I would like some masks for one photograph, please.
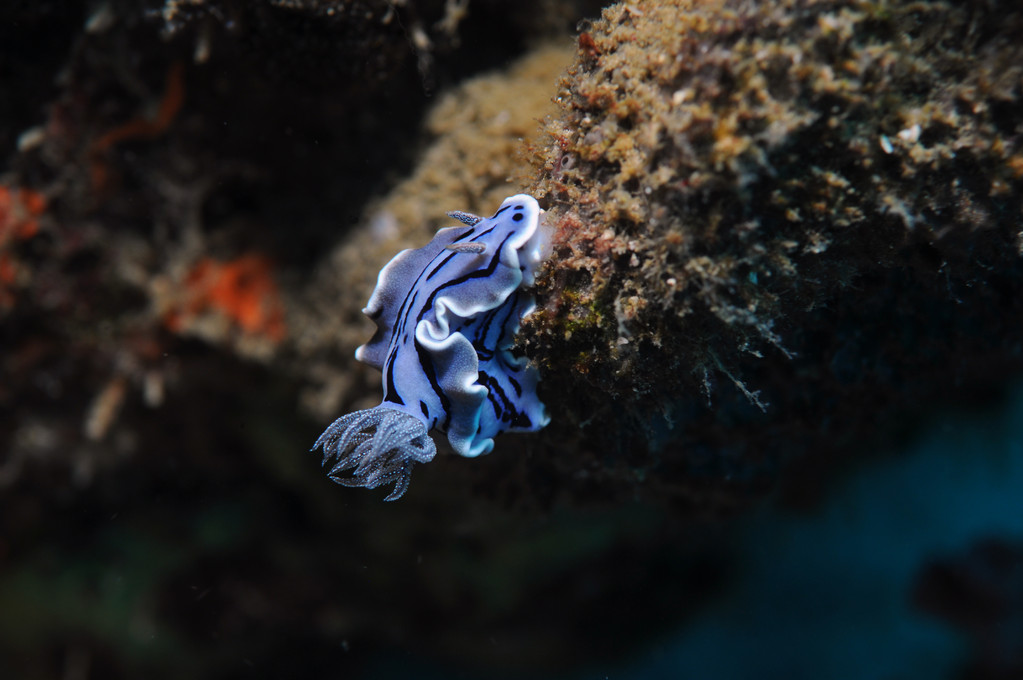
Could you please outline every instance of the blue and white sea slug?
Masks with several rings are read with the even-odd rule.
[[[406,491],[414,464],[431,461],[437,450],[427,431],[434,429],[446,434],[453,449],[465,457],[475,457],[492,451],[495,435],[506,431],[535,432],[550,421],[536,393],[537,371],[510,349],[521,318],[535,309],[533,296],[525,287],[530,286],[549,245],[537,200],[521,193],[505,199],[493,217],[483,218],[459,211],[448,214],[465,225],[441,229],[425,247],[401,251],[380,271],[376,287],[363,312],[378,325],[372,340],[357,349],[356,359],[382,370],[384,397],[379,406],[345,415],[328,427],[312,448],[323,448],[325,468],[330,462],[329,477],[339,484],[372,488],[394,482],[394,488],[385,500],[396,500]]]

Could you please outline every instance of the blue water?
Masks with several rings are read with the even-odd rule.
[[[1023,541],[1023,390],[1018,390],[1003,408],[983,415],[952,417],[939,422],[906,451],[865,466],[830,493],[824,510],[809,518],[766,510],[744,527],[740,544],[742,572],[732,589],[689,626],[666,637],[630,665],[603,672],[598,669],[576,677],[648,680],[656,678],[785,678],[789,679],[950,678],[966,654],[965,642],[956,632],[914,610],[909,600],[916,574],[930,558],[964,551],[976,540],[991,537]]]

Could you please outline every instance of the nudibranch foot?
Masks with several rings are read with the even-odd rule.
[[[323,448],[323,466],[332,465],[328,475],[331,480],[343,486],[373,488],[395,482],[394,488],[384,500],[390,501],[400,498],[408,488],[414,464],[429,462],[436,455],[436,446],[427,433],[426,425],[419,418],[381,405],[371,409],[358,411],[338,418],[326,429],[311,449]]]

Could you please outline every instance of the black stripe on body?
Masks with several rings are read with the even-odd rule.
[[[488,355],[487,359],[493,356],[493,352],[491,348],[487,346],[486,338],[490,327],[496,315],[496,310],[487,313],[485,320],[478,328],[473,340],[473,345],[476,350],[478,355],[482,358],[484,353]]]
[[[398,352],[400,348],[396,348],[392,353],[388,355],[388,361],[385,374],[386,380],[385,379],[384,397],[383,401],[403,405],[405,404],[398,391],[394,382],[393,375],[393,364]]]
[[[434,289],[421,307],[415,322],[417,326],[431,308],[435,298],[440,291],[472,279],[490,276],[496,269],[499,262],[501,252],[508,239],[512,237],[514,233],[509,233],[497,249],[486,268],[479,270],[475,270],[457,279],[447,281]],[[400,344],[395,340],[404,336],[410,314],[414,309],[419,290],[415,290],[409,303],[407,295],[400,311],[406,311],[392,332],[392,336],[389,346],[389,361],[386,366],[386,383],[387,387],[393,387],[394,383],[393,369],[394,359],[400,348]],[[415,344],[422,362],[422,351],[417,339]],[[416,282],[422,277],[421,273]]]
[[[479,380],[488,390],[488,397],[495,411],[501,421],[509,423],[511,427],[526,428],[531,427],[531,421],[525,413],[516,408],[514,404],[506,395],[499,382],[482,370],[479,374]]]
[[[384,368],[385,384],[385,401],[405,405],[395,386],[393,370],[395,360],[401,348],[401,342],[395,342],[395,339],[405,336],[404,327],[404,317],[399,324],[396,317],[396,324],[389,339],[387,357]],[[407,295],[402,308],[407,304],[412,308],[418,295],[418,291],[409,290],[412,297],[410,302]]]
[[[416,320],[417,325],[424,317],[428,310],[432,309],[434,300],[441,291],[447,288],[459,285],[473,279],[484,278],[492,275],[498,266],[501,253],[506,243],[515,233],[509,233],[500,244],[487,266],[482,269],[475,270],[456,279],[449,280],[439,286],[432,291],[429,297],[424,303]]]
[[[471,239],[470,238],[470,242],[477,242],[481,238],[485,236],[491,232],[495,229],[497,225],[494,225],[488,229],[478,234]]]
[[[500,332],[494,344],[495,349],[502,346],[506,331],[511,317],[516,311],[519,294],[519,290],[517,287],[512,293],[510,298],[506,299],[507,309],[507,313],[500,327]]]
[[[389,345],[389,350],[393,351],[396,337],[400,337],[404,339],[408,316],[415,307],[415,302],[418,295],[420,282],[426,273],[426,282],[444,267],[456,253],[449,253],[440,264],[431,270],[430,268],[440,256],[448,252],[442,249],[426,264],[413,283],[395,317],[395,327]],[[475,228],[469,228],[450,243],[457,243],[471,237],[471,241],[490,232],[495,227],[492,227],[478,235]],[[420,313],[419,318],[423,318]]]
[[[486,314],[484,319],[476,326],[472,333],[471,343],[477,354],[478,358],[481,362],[489,360],[493,357],[493,353],[486,343],[486,335],[495,315],[493,310]]]
[[[395,338],[400,336],[404,333],[405,321],[407,314],[406,310],[411,310],[415,305],[415,300],[418,294],[419,284],[430,265],[446,252],[442,249],[423,267],[409,288],[394,318],[394,325],[388,345],[388,353],[393,352]],[[451,242],[456,243],[472,236],[476,230],[470,226],[458,237]]]
[[[444,260],[427,275],[425,280],[428,281],[435,275],[443,269],[452,258],[461,253],[455,251],[450,253]],[[473,236],[469,241],[474,242],[493,231],[496,226],[496,224],[489,229]],[[473,233],[476,229],[471,229],[467,234],[453,241],[451,245],[460,241],[465,237]]]
[[[441,407],[444,414],[444,421],[441,429],[446,431],[450,425],[451,415],[451,402],[441,388],[437,379],[435,367],[429,354],[416,338],[414,343],[421,367],[429,382],[433,390],[438,397],[441,403]]]
[[[428,274],[425,280],[428,281],[437,273],[442,270],[447,263],[454,257],[459,254],[457,251],[452,251],[441,263]]]

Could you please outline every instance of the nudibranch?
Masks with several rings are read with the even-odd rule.
[[[538,374],[525,358],[512,353],[512,342],[521,318],[532,312],[536,304],[529,290],[549,244],[538,201],[521,193],[505,199],[495,214],[487,219],[463,212],[447,213],[463,225],[441,229],[425,247],[401,251],[380,271],[377,283],[364,312],[378,327],[370,341],[356,350],[355,358],[382,371],[384,398],[379,406],[345,415],[329,426],[312,447],[324,449],[323,466],[332,465],[328,477],[342,485],[372,488],[394,482],[394,488],[385,500],[395,500],[406,492],[414,464],[431,461],[437,452],[429,430],[445,433],[453,449],[462,456],[475,457],[492,451],[495,436],[506,431],[529,432],[539,430],[550,421],[536,393]]]

